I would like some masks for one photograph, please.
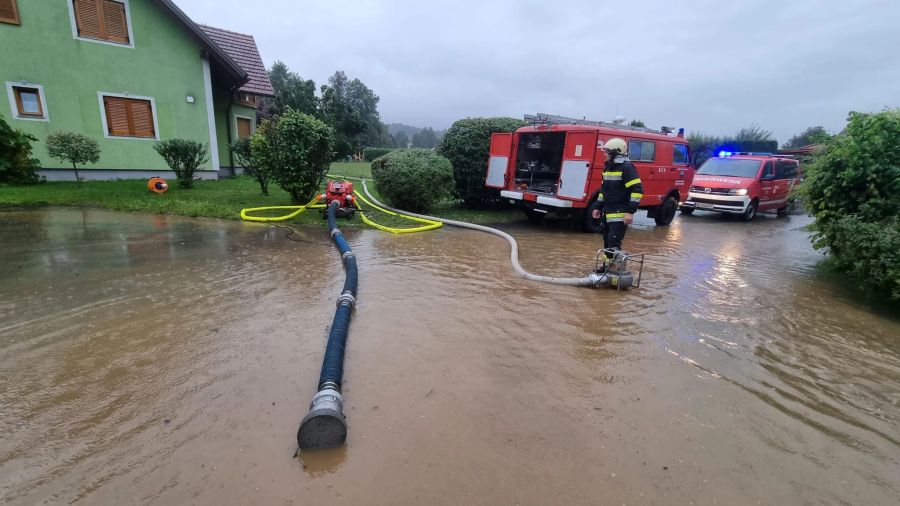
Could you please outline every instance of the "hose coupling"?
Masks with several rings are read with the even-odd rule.
[[[337,236],[338,235],[342,235],[342,233],[340,229],[336,228],[331,231],[331,237],[333,238]]]
[[[335,383],[324,383],[320,390],[316,393],[311,403],[309,412],[302,421],[297,436],[298,443],[301,450],[306,450],[337,447],[343,445],[346,440],[347,432],[346,418],[343,413],[343,398]]]
[[[351,257],[355,257],[355,254],[351,251],[347,251],[342,254],[342,261],[346,261],[347,258]]]
[[[349,305],[352,310],[356,304],[356,299],[351,292],[345,292],[340,295],[337,301],[337,306],[344,304]]]

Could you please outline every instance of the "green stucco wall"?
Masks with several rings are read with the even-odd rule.
[[[256,118],[256,113],[255,109],[232,102],[232,95],[226,91],[214,90],[213,97],[215,115],[216,133],[219,146],[219,152],[220,166],[224,169],[239,165],[236,160],[232,163],[231,154],[229,148],[229,144],[237,138],[235,118],[239,116],[251,118],[255,128]],[[229,113],[229,104],[232,110]]]
[[[81,40],[73,37],[67,0],[19,0],[21,26],[0,24],[0,81],[3,95],[0,105],[0,112],[13,126],[39,137],[34,152],[45,168],[67,167],[64,163],[49,158],[43,141],[51,131],[72,130],[88,135],[99,142],[102,151],[100,161],[88,168],[130,170],[168,170],[167,166],[154,150],[152,140],[105,137],[101,120],[102,114],[98,91],[154,97],[160,140],[178,137],[210,143],[206,98],[200,45],[167,13],[150,0],[129,0],[134,47],[110,45]],[[5,83],[23,81],[43,85],[49,122],[20,120],[13,117]],[[194,103],[188,103],[186,96],[194,96]]]

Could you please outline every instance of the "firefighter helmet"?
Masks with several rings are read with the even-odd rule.
[[[621,155],[627,155],[627,144],[624,139],[618,138],[612,138],[605,142],[603,149],[610,153],[615,153]]]

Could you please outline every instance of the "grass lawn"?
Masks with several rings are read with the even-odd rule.
[[[85,181],[79,189],[75,182],[52,182],[23,186],[0,186],[0,206],[65,205],[88,205],[123,211],[178,215],[238,220],[241,208],[287,205],[291,205],[289,196],[275,183],[270,183],[269,196],[261,195],[258,184],[249,176],[213,181],[195,181],[195,189],[187,190],[178,188],[176,180],[170,181],[170,189],[166,194],[160,195],[148,192],[145,180]],[[431,213],[443,217],[477,223],[497,223],[522,219],[522,213],[513,210],[479,211],[463,209],[455,202],[446,202]],[[366,163],[337,162],[333,164],[330,173],[337,176],[371,178],[370,164]],[[285,223],[298,224],[322,224],[318,210],[310,210]],[[369,213],[370,218],[390,226],[413,226],[409,221],[390,217],[381,213]],[[358,218],[341,224],[348,229],[366,227]],[[373,184],[369,183],[369,190],[382,201]]]

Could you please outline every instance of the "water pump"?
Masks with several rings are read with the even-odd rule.
[[[325,194],[322,196],[325,203],[325,210],[329,208],[332,202],[337,202],[338,206],[336,212],[336,217],[351,218],[357,209],[356,200],[352,183],[346,181],[330,180],[327,185]],[[323,217],[325,212],[323,209]]]
[[[613,249],[602,249],[597,252],[594,269],[591,276],[594,281],[594,288],[607,287],[619,290],[626,290],[640,287],[641,278],[644,259],[644,254],[630,254],[615,248]]]

